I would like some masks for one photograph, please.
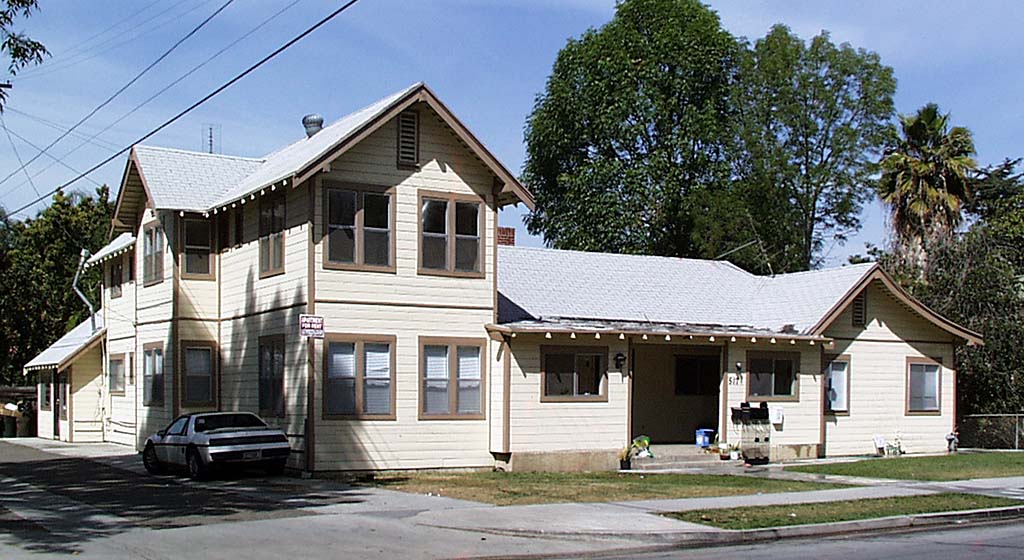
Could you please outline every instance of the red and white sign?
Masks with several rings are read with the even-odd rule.
[[[300,335],[304,337],[318,338],[320,339],[324,338],[324,317],[317,315],[300,314],[299,321]]]

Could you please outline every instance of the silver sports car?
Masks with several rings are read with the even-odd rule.
[[[222,466],[261,467],[271,474],[283,473],[290,451],[290,446],[287,438],[281,430],[270,427],[256,415],[246,412],[188,413],[177,418],[166,428],[149,437],[142,453],[143,464],[149,473],[158,474],[169,468],[186,468],[190,477],[194,479],[201,479],[208,475],[211,469]]]

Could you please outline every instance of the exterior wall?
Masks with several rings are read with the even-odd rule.
[[[848,355],[850,359],[849,411],[847,415],[825,415],[826,451],[828,455],[874,454],[873,436],[880,435],[890,442],[899,436],[906,451],[911,453],[944,451],[946,444],[945,437],[955,425],[955,372],[952,368],[954,344],[951,336],[905,308],[883,288],[874,283],[867,288],[867,323],[865,327],[853,327],[850,309],[840,315],[826,333],[836,339],[836,347],[825,352],[831,355]],[[907,413],[907,357],[930,358],[942,362],[940,394],[940,415],[912,415]]]
[[[424,105],[420,107],[420,168],[413,171],[396,166],[396,128],[393,120],[330,164],[331,171],[320,176],[314,196],[317,231],[314,237],[315,313],[324,316],[327,334],[378,335],[395,336],[395,420],[328,420],[323,418],[323,341],[314,345],[316,442],[315,465],[316,470],[484,467],[493,465],[490,449],[490,428],[487,420],[419,420],[420,377],[419,336],[479,339],[484,347],[484,363],[490,348],[484,326],[494,320],[494,231],[496,220],[491,174]],[[395,272],[373,272],[324,269],[324,181],[393,187],[395,194]],[[484,278],[461,278],[418,274],[420,190],[477,195],[484,199]],[[490,415],[490,374],[485,371],[484,415]]]
[[[820,344],[811,345],[806,341],[798,341],[794,344],[782,341],[772,345],[769,338],[757,337],[755,343],[748,337],[737,337],[737,342],[729,342],[726,362],[727,372],[724,389],[724,398],[727,404],[723,411],[728,430],[727,441],[731,443],[741,443],[741,426],[731,422],[730,409],[740,406],[742,402],[750,402],[752,407],[760,406],[761,401],[767,401],[770,408],[782,408],[784,417],[782,423],[772,424],[770,438],[772,460],[816,457],[819,451],[822,404],[822,369]],[[776,400],[753,397],[748,400],[748,352],[782,352],[799,354],[796,398],[787,400]],[[742,363],[743,371],[737,375],[736,362]]]
[[[71,395],[69,412],[72,428],[70,440],[77,443],[103,441],[104,398],[105,394],[103,383],[103,355],[100,345],[96,345],[79,355],[74,361],[70,369],[70,389]]]
[[[614,454],[625,445],[629,438],[628,405],[629,400],[628,363],[620,370],[615,368],[614,357],[620,352],[628,356],[628,342],[608,336],[596,341],[591,335],[580,335],[574,340],[567,335],[557,335],[549,340],[540,335],[520,335],[511,340],[511,373],[509,399],[510,413],[510,451],[514,460],[516,453],[547,452],[590,452],[597,451]],[[608,368],[606,383],[607,402],[542,402],[541,345],[574,346],[608,346],[607,360]]]
[[[138,270],[133,270],[137,265],[135,255],[142,253],[133,251],[113,258],[104,263],[103,272],[102,307],[104,311],[104,322],[107,329],[103,362],[102,384],[105,391],[102,404],[104,411],[104,441],[130,445],[135,445],[136,419],[136,376],[135,365],[136,347],[135,330],[136,304]],[[112,395],[109,390],[109,356],[123,354],[125,358],[125,395]],[[120,260],[122,264],[123,276],[121,287],[123,293],[117,298],[113,298],[109,283],[111,266]]]

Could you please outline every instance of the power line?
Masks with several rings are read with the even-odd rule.
[[[17,138],[37,151],[41,151],[42,149],[24,137],[5,126],[4,127],[7,133]],[[58,158],[46,152],[47,156],[54,160],[50,165],[59,164],[66,168],[74,173],[81,173],[76,169],[65,162],[64,162],[62,158]],[[89,177],[83,177],[97,186],[103,186],[98,182]],[[28,177],[28,183],[39,174]],[[42,170],[44,171],[51,166],[48,166]],[[2,121],[2,117],[0,117],[0,121]]]
[[[68,135],[73,130],[85,122],[141,78],[150,70],[172,53],[175,49],[200,30],[217,15],[235,1],[227,0],[226,2],[183,37],[176,42],[167,50],[112,95],[81,119],[66,132],[57,137],[38,154],[29,160],[22,168],[30,164]],[[1,185],[21,169],[17,169],[1,180]]]
[[[40,195],[39,191],[32,180],[32,177],[30,176],[22,163],[22,159],[19,153],[8,128],[2,115],[0,115],[0,125],[4,130],[14,153],[19,164],[24,171],[31,187],[38,197]]]
[[[56,160],[55,163],[62,163],[64,159],[111,128],[124,120],[150,102],[206,65],[237,44],[244,40],[297,4],[301,0],[294,0],[213,54],[197,65],[168,84],[96,133],[74,148],[65,153],[59,160],[47,153],[48,156]],[[10,190],[2,194],[0,198],[16,190],[25,183],[18,184]],[[51,164],[38,171],[33,177],[37,176],[53,166],[52,162]],[[13,111],[32,118],[30,115],[11,109]],[[117,150],[120,146],[114,145],[113,150]]]
[[[14,215],[22,212],[56,192],[67,187],[129,151],[131,147],[148,139],[233,85],[336,17],[358,2],[358,0],[350,0],[269,54],[205,96],[121,150],[95,165],[71,180],[13,211],[8,215]]]
[[[58,131],[62,133],[71,129],[67,126],[62,124],[36,115],[25,112],[9,106],[5,106],[4,110],[21,116]],[[84,140],[91,140],[99,147],[111,150],[117,150],[121,146],[95,137],[90,138],[89,134],[78,131],[72,131],[71,135]]]
[[[19,80],[40,77],[85,62],[112,50],[125,45],[154,32],[168,25],[179,21],[184,17],[211,2],[213,0],[204,0],[179,14],[175,14],[171,17],[149,28],[131,35],[126,39],[116,42],[124,37],[116,35],[102,41],[86,50],[54,64],[36,67],[19,74]],[[182,3],[171,3],[170,7],[139,23],[136,27],[140,27],[182,6]]]

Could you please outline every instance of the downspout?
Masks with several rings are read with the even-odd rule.
[[[97,331],[95,315],[95,309],[93,305],[85,295],[78,287],[78,281],[86,261],[90,254],[88,250],[84,248],[81,250],[80,261],[73,280],[72,286],[74,291],[77,295],[86,305],[90,311],[90,319],[92,332]]]

